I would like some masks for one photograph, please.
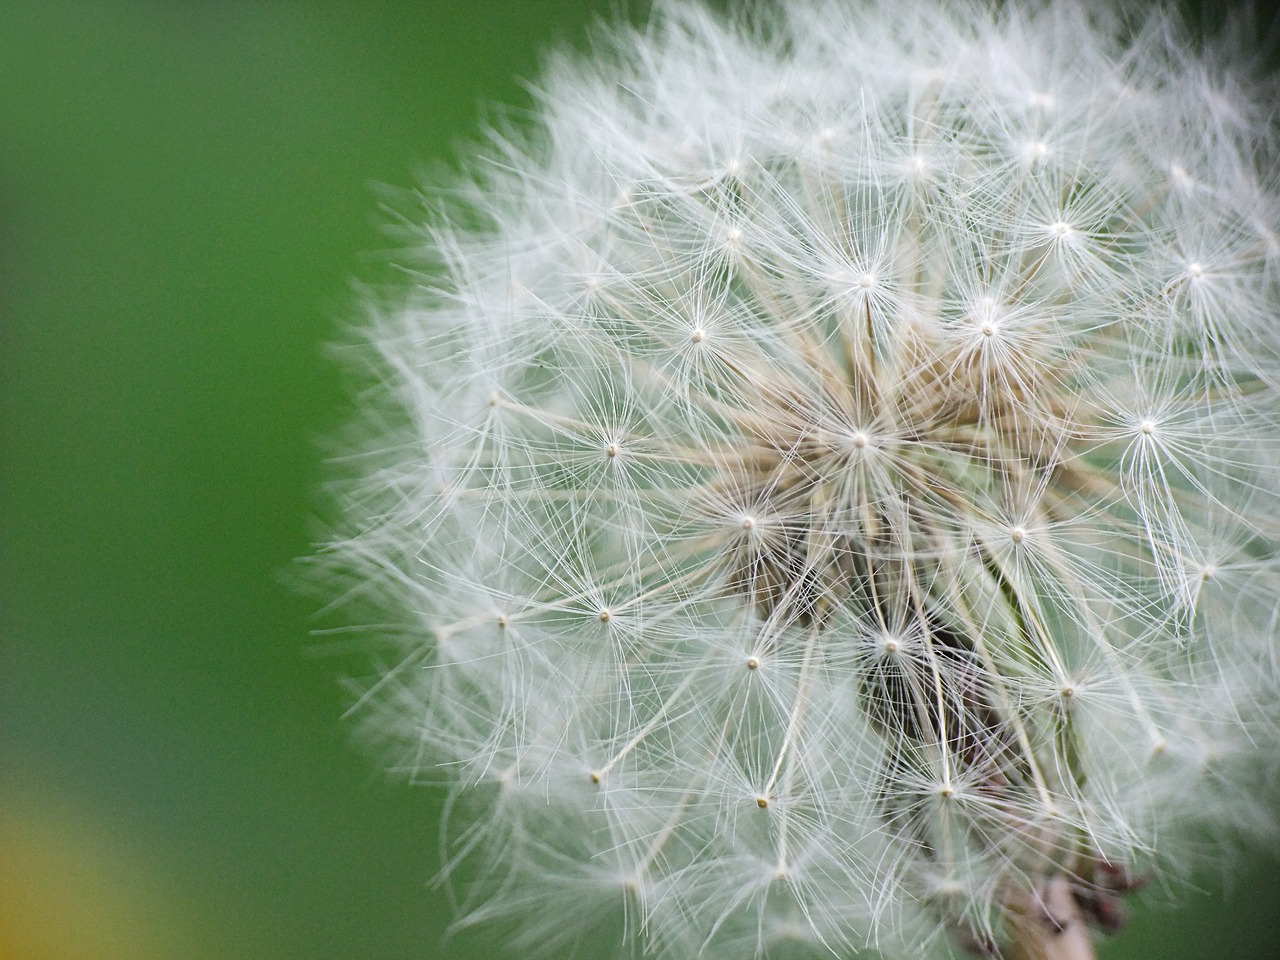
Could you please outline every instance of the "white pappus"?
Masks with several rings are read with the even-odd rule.
[[[491,133],[463,178],[423,194],[402,289],[373,293],[351,359],[364,377],[337,492],[340,514],[316,560],[321,583],[377,650],[375,672],[355,686],[355,715],[399,772],[456,791],[447,856],[467,867],[462,922],[504,922],[521,948],[594,957],[629,949],[675,958],[960,954],[1038,958],[1088,957],[1090,932],[1119,924],[1121,898],[1143,878],[1187,863],[1186,835],[1269,835],[1280,704],[1280,268],[1276,89],[1229,40],[1195,44],[1171,10],[1062,0],[802,2],[721,14],[671,1],[641,26],[602,29],[592,55],[555,58],[540,83],[534,121]]]

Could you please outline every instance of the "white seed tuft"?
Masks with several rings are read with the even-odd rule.
[[[1090,920],[1110,920],[1128,878],[1186,860],[1188,830],[1243,831],[1272,817],[1265,785],[1280,781],[1280,267],[1277,98],[1228,41],[1191,42],[1170,10],[1128,2],[1119,15],[1075,0],[796,0],[720,16],[695,4],[660,0],[649,24],[602,33],[595,60],[554,59],[529,128],[493,132],[469,178],[425,192],[436,208],[414,237],[411,285],[371,309],[357,448],[343,462],[342,515],[323,554],[324,585],[382,640],[354,711],[398,772],[448,784],[475,820],[450,838],[450,863],[472,862],[471,919],[503,922],[548,955],[604,955],[603,924],[616,923],[620,953],[676,958],[850,955],[870,945],[889,959],[936,955],[939,943],[999,955],[1048,883],[1066,887]]]

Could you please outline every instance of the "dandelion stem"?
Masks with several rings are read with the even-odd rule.
[[[1009,960],[1093,960],[1096,956],[1088,928],[1066,878],[1058,875],[1048,880],[1022,911],[1015,911],[1010,915],[1014,933]]]

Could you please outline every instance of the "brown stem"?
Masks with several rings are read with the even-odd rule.
[[[1095,960],[1096,956],[1088,926],[1066,878],[1058,876],[1045,881],[1024,908],[1014,914],[1012,922],[1013,936],[1008,960]]]

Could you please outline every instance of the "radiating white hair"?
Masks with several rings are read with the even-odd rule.
[[[605,956],[619,940],[671,958],[841,955],[870,946],[898,958],[957,947],[994,951],[1050,879],[1066,880],[1083,917],[1106,926],[1137,873],[1183,862],[1186,829],[1266,831],[1277,756],[1277,612],[1280,599],[1280,267],[1276,92],[1229,43],[1193,45],[1170,11],[1033,0],[1010,2],[759,3],[728,19],[684,2],[661,4],[647,25],[602,32],[592,56],[555,58],[538,88],[535,124],[490,135],[465,179],[426,194],[403,290],[372,297],[356,358],[368,372],[340,494],[342,516],[320,558],[326,584],[377,643],[377,672],[356,690],[358,715],[407,777],[450,784],[471,820],[450,834],[450,856],[470,863],[466,921],[509,920],[521,947]]]

